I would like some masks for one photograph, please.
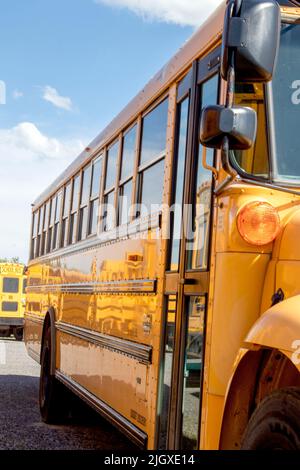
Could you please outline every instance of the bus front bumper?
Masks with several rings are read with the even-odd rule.
[[[2,327],[23,327],[24,325],[24,318],[10,317],[0,317],[0,329],[1,331]]]

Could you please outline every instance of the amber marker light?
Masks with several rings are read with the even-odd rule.
[[[238,230],[242,238],[247,242],[253,245],[262,246],[273,242],[277,236],[280,230],[280,218],[277,210],[270,204],[266,202],[253,202],[244,206],[239,212],[237,218],[237,222]]]

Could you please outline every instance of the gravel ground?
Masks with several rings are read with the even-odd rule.
[[[84,410],[76,420],[71,421],[66,425],[55,426],[46,425],[41,421],[38,406],[39,365],[27,356],[24,343],[17,342],[13,339],[2,339],[0,343],[0,450],[20,450],[29,449],[52,450],[86,450],[90,449],[123,451],[128,450],[135,450],[134,446],[121,434],[112,427],[107,422],[90,410]]]

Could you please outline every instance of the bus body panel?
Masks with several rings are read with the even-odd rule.
[[[153,440],[155,419],[151,414],[155,413],[156,379],[160,340],[162,301],[162,281],[160,273],[161,243],[159,232],[156,228],[139,233],[139,238],[134,237],[121,241],[117,240],[108,244],[99,245],[84,251],[78,250],[57,258],[50,258],[35,264],[29,264],[26,318],[25,340],[29,354],[36,360],[40,357],[44,319],[49,308],[53,308],[55,315],[56,339],[56,370],[86,389],[90,393],[110,406],[138,427],[147,432],[148,438]]]
[[[296,341],[300,341],[300,317],[299,313],[300,309],[300,295],[291,297],[277,304],[264,313],[253,326],[245,339],[245,345],[258,345],[270,348],[281,350],[290,358],[295,352],[297,348]],[[300,371],[300,364],[296,364],[299,369]]]

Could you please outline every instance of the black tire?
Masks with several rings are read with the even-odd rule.
[[[264,399],[258,406],[254,412],[249,422],[244,435],[241,448],[244,450],[300,450],[300,389],[295,387],[291,387],[276,391]]]
[[[54,375],[51,375],[51,330],[49,326],[45,333],[43,340],[41,362],[40,382],[39,391],[39,404],[42,421],[48,424],[59,424],[65,421],[68,415],[68,390],[56,379]]]
[[[13,333],[16,340],[17,341],[22,341],[23,339],[23,328],[14,328],[14,329]]]

